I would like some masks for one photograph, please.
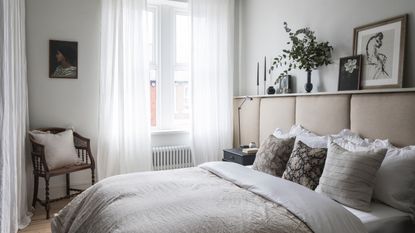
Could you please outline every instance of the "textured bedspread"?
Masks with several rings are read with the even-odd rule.
[[[211,233],[228,232],[240,232],[309,233],[313,231],[301,220],[284,207],[259,195],[238,186],[231,181],[221,178],[214,174],[206,168],[192,168],[168,171],[139,173],[111,177],[104,180],[91,187],[78,196],[55,216],[52,222],[52,232],[56,233],[67,232],[89,232],[94,233],[117,232],[207,232]]]

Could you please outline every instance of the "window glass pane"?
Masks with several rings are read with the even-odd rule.
[[[150,76],[149,74],[150,84],[150,99],[151,117],[151,125],[152,127],[156,127],[157,125],[157,102],[157,89],[156,74],[156,70],[150,70]]]
[[[189,16],[185,15],[177,14],[176,17],[176,63],[189,63],[190,59],[190,20]]]
[[[151,63],[155,63],[155,51],[154,47],[155,41],[155,34],[154,36],[155,30],[155,15],[153,11],[147,11],[148,35],[148,39],[147,37],[148,43],[149,58]]]
[[[174,106],[175,111],[174,115],[175,125],[180,127],[184,127],[188,125],[190,116],[190,92],[189,71],[175,71],[174,92]]]

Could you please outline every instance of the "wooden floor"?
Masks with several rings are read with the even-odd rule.
[[[32,233],[49,233],[51,232],[50,223],[51,220],[55,213],[56,213],[66,205],[69,201],[69,199],[65,199],[52,203],[51,204],[51,209],[50,214],[51,218],[47,220],[46,217],[46,213],[43,206],[37,205],[33,215],[31,224],[26,228],[18,232]]]

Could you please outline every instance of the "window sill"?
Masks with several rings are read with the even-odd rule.
[[[179,129],[163,130],[155,129],[151,131],[151,135],[163,135],[180,134],[189,134],[190,132],[190,130],[188,129]]]

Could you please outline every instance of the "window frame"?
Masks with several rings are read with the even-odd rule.
[[[151,126],[152,132],[177,130],[180,131],[187,131],[190,126],[190,117],[187,126],[179,126],[175,125],[175,115],[176,111],[175,106],[175,79],[174,77],[175,71],[188,71],[190,76],[190,64],[183,63],[181,64],[176,62],[176,14],[189,15],[188,4],[183,2],[179,2],[162,0],[153,0],[148,3],[148,10],[153,12],[154,16],[154,30],[153,51],[152,51],[155,61],[150,62],[150,70],[156,70],[156,126]]]

